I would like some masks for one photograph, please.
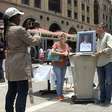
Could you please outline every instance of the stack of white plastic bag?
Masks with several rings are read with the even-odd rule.
[[[33,79],[31,79],[35,82],[42,81],[48,81],[49,79],[51,86],[51,88],[55,88],[55,82],[56,78],[54,72],[53,71],[53,67],[50,65],[41,65],[38,67],[34,67],[33,70]]]

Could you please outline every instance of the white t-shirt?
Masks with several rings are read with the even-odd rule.
[[[92,46],[91,43],[81,42],[80,45],[80,51],[91,51],[92,50]]]

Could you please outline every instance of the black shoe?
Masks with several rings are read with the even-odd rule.
[[[110,106],[111,104],[111,102],[105,101],[106,102],[102,101],[99,101],[98,105],[103,106]]]
[[[94,102],[99,105],[101,105],[105,103],[105,101],[96,100],[98,101]]]
[[[111,104],[111,102],[109,101],[105,101],[104,105],[106,106],[110,106]]]

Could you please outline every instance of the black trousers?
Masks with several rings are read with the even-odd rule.
[[[4,79],[4,74],[2,65],[3,63],[3,59],[0,59],[0,79]]]
[[[16,112],[25,112],[26,105],[26,101],[28,92],[28,81],[26,80],[22,80],[24,81],[8,81],[8,90],[6,96],[6,101],[5,106],[6,112],[14,112],[14,100],[15,102],[15,108]]]

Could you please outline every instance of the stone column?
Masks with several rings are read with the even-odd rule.
[[[18,4],[21,4],[21,0],[16,0]]]
[[[67,17],[67,0],[61,0],[61,4],[62,16]]]
[[[94,22],[94,1],[92,1],[92,3],[91,1],[89,5],[90,7],[90,24],[92,24],[93,26]]]
[[[29,6],[34,7],[34,0],[29,0]]]
[[[99,11],[98,9],[99,15],[99,23],[104,21],[103,18],[103,6],[101,2],[99,2]]]
[[[48,11],[48,0],[41,0],[41,9],[45,11]]]
[[[81,3],[82,0],[77,0],[78,4],[78,21],[81,22],[82,22],[82,14],[81,5],[82,1]]]
[[[87,1],[85,1],[84,5],[85,3],[85,21],[87,24]]]
[[[72,9],[72,19],[74,19],[74,0],[71,0],[72,5],[71,3]]]

